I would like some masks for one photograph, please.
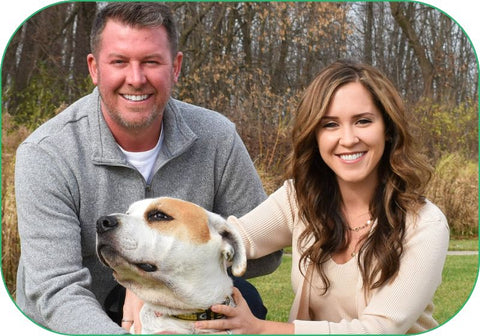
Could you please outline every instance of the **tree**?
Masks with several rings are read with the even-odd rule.
[[[368,62],[381,69],[395,84],[410,106],[414,107],[428,99],[430,104],[444,104],[448,107],[476,104],[478,100],[478,74],[476,57],[467,36],[452,20],[438,10],[419,3],[385,2],[167,2],[175,12],[180,31],[179,48],[185,55],[179,84],[176,88],[175,97],[219,111],[235,122],[253,157],[265,160],[267,166],[278,166],[283,159],[274,152],[288,145],[285,128],[295,110],[296,103],[303,90],[323,67],[340,58],[351,58]],[[2,71],[3,94],[2,105],[20,122],[29,123],[32,128],[45,119],[51,117],[61,104],[68,104],[91,90],[85,59],[89,50],[88,35],[97,4],[92,2],[73,2],[54,5],[32,16],[16,33],[6,51]],[[469,111],[469,109],[451,109],[457,111]]]
[[[413,20],[415,12],[415,4],[413,3],[390,2],[390,7],[394,18],[406,36],[412,49],[417,58],[420,68],[424,83],[423,90],[423,96],[426,98],[432,99],[434,94],[433,90],[434,66],[429,58],[427,54],[427,49],[420,40],[416,30],[415,29]]]
[[[96,8],[96,3],[73,2],[59,4],[47,8],[33,15],[18,31],[7,48],[2,70],[2,87],[8,88],[12,95],[3,101],[8,107],[10,113],[14,115],[23,111],[25,95],[34,96],[31,85],[35,81],[41,81],[38,85],[44,89],[61,90],[52,95],[58,100],[57,105],[67,101],[69,102],[77,98],[83,93],[85,79],[88,74],[86,63],[86,56],[89,51],[89,32]]]

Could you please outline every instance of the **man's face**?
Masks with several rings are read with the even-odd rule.
[[[173,59],[170,49],[170,45],[165,27],[134,28],[116,21],[108,20],[104,29],[96,55],[89,54],[87,60],[90,73],[93,83],[98,87],[101,97],[102,112],[110,128],[122,128],[126,130],[141,130],[151,127],[159,127],[161,123],[164,109],[179,75],[182,61],[182,54],[178,53]]]

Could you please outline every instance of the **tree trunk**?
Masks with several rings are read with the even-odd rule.
[[[72,67],[74,78],[82,80],[88,76],[88,69],[86,59],[87,56],[90,51],[90,47],[89,43],[90,39],[90,30],[96,10],[96,3],[77,2],[73,5],[77,7],[77,23],[74,35],[75,47],[73,50],[73,54]]]
[[[369,64],[373,64],[373,42],[374,38],[373,33],[373,2],[365,2],[366,19],[365,23],[364,48],[364,61]]]
[[[433,90],[434,68],[426,53],[427,46],[422,45],[416,32],[411,18],[412,16],[408,14],[407,10],[412,8],[414,4],[408,3],[390,2],[390,6],[393,17],[400,27],[409,41],[409,45],[411,46],[420,66],[424,83],[423,94],[424,98],[433,98]]]

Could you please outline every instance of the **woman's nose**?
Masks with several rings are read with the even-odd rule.
[[[356,144],[360,141],[353,128],[351,127],[344,127],[340,135],[339,143],[342,145],[347,147]]]

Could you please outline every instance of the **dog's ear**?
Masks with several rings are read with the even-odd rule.
[[[221,253],[225,260],[232,263],[232,273],[236,276],[240,276],[244,274],[246,270],[247,265],[246,254],[245,248],[241,237],[239,233],[234,226],[230,224],[223,218],[217,215],[214,219],[210,221],[213,225],[216,231],[219,233],[223,240]]]

